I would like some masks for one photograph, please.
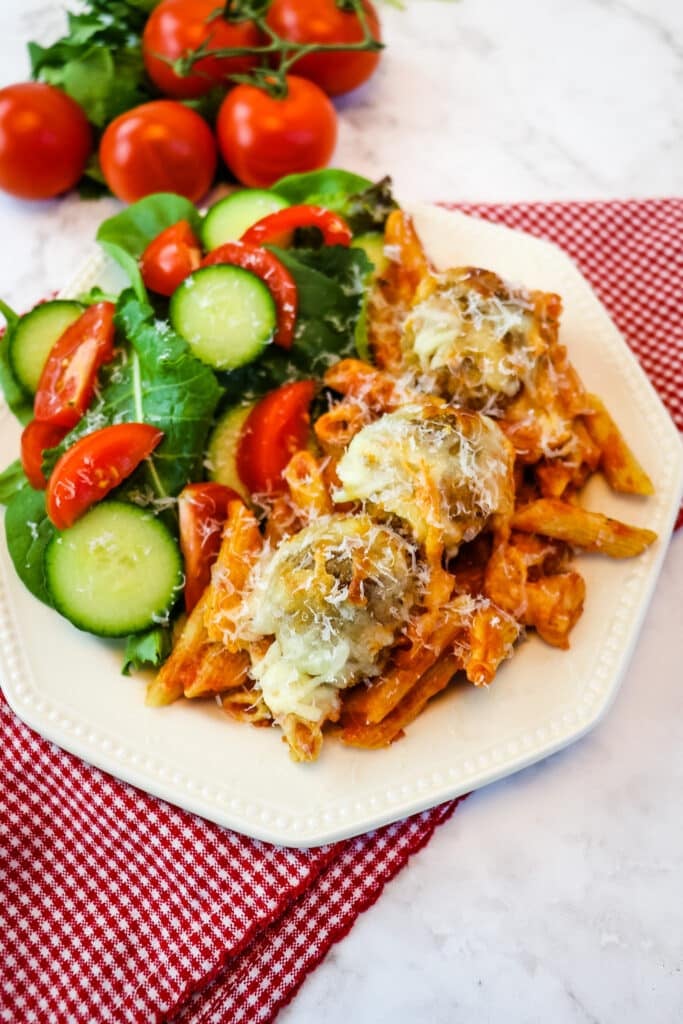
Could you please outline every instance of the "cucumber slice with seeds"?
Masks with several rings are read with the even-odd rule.
[[[119,637],[142,631],[165,618],[178,597],[183,579],[182,559],[176,542],[162,522],[147,510],[118,501],[104,501],[94,507],[69,529],[56,534],[48,544],[45,554],[45,569],[47,586],[56,609],[77,627],[100,636]]]
[[[237,469],[236,454],[240,433],[246,419],[256,403],[250,402],[229,408],[219,418],[209,437],[207,453],[208,471],[211,480],[232,488],[246,499],[249,499],[249,492],[239,476]]]
[[[246,189],[234,193],[220,200],[209,209],[202,226],[201,237],[205,248],[209,251],[227,242],[240,239],[246,230],[262,218],[290,205],[286,200],[271,191],[257,189]]]
[[[253,361],[273,338],[277,325],[277,316],[275,302],[266,284],[252,272],[230,265],[216,265],[200,269],[186,278],[173,294],[169,310],[171,323],[175,331],[187,341],[197,358],[217,370],[229,370]]]
[[[389,265],[389,261],[384,251],[385,243],[384,235],[379,232],[370,232],[354,237],[350,246],[362,249],[366,254],[374,266],[373,277],[380,276],[385,273]]]
[[[39,305],[20,319],[10,339],[9,348],[9,358],[16,377],[29,394],[35,394],[44,367],[51,349],[67,328],[81,316],[85,308],[81,303],[67,300],[55,300]]]

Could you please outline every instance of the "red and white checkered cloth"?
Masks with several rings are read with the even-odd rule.
[[[286,850],[245,838],[183,812],[115,780],[44,741],[19,722],[0,697],[0,893],[0,1020],[8,1022],[143,1022],[172,1019],[177,1024],[226,1024],[271,1021],[333,944],[349,930],[360,912],[373,904],[385,884],[454,810],[455,801],[357,838],[310,851]],[[575,258],[602,298],[662,396],[679,428],[683,427],[683,341],[680,312],[683,306],[683,201],[657,200],[632,202],[539,204],[460,207],[469,212],[555,240]]]

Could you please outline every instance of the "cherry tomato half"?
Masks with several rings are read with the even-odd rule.
[[[267,13],[267,24],[284,38],[293,42],[330,44],[360,42],[363,38],[363,28],[356,12],[345,10],[334,0],[272,0]],[[377,67],[380,56],[379,51],[345,51],[341,50],[308,54],[293,65],[294,73],[314,82],[330,95],[337,95],[355,88],[367,80]],[[375,39],[381,39],[379,19],[374,7],[368,0],[363,0],[363,7],[368,28]]]
[[[347,224],[339,215],[321,207],[312,205],[295,205],[277,211],[262,218],[249,228],[242,237],[243,242],[256,245],[272,244],[282,248],[291,245],[296,228],[314,227],[321,231],[324,245],[336,245],[349,246],[352,239],[352,234]]]
[[[249,414],[241,430],[237,446],[236,459],[238,474],[251,493],[276,492],[283,487],[282,474],[293,454],[305,447],[309,432],[309,407],[315,392],[315,382],[310,379],[288,383],[268,394],[256,404]]]
[[[34,402],[35,419],[69,428],[77,423],[87,408],[93,395],[99,367],[112,359],[114,352],[114,323],[115,305],[110,302],[100,302],[91,306],[65,330],[50,352],[41,374]]]
[[[135,470],[142,460],[148,457],[164,436],[162,431],[143,423],[123,423],[102,428],[87,435],[79,440],[61,456],[55,466],[48,482],[46,497],[47,515],[58,530],[67,529],[94,504],[101,500]]]
[[[269,96],[264,90],[250,85],[240,84],[230,91],[220,107],[216,127],[219,148],[226,162],[239,181],[252,187],[268,187],[281,177],[293,173],[314,170],[325,165],[333,154],[337,131],[337,115],[327,95],[313,83],[296,76],[287,76],[288,95],[280,99]]]
[[[168,63],[186,55],[188,51],[203,46],[215,49],[258,45],[261,41],[259,30],[251,21],[229,22],[220,16],[220,5],[214,0],[164,0],[153,9],[146,23],[142,39],[143,59],[149,76],[163,94],[180,99],[200,97],[217,86],[226,85],[228,75],[248,72],[257,58],[250,56],[228,58],[204,57],[196,63],[190,76],[179,76]]]
[[[201,199],[210,188],[215,171],[217,158],[215,142],[209,126],[199,114],[174,100],[156,100],[134,108],[113,120],[106,129],[100,144],[99,159],[107,185],[118,198],[130,203],[155,192],[175,192],[195,202]]]
[[[283,348],[288,349],[292,346],[298,306],[298,296],[296,283],[289,271],[274,254],[263,248],[240,241],[224,243],[208,254],[202,261],[202,267],[217,264],[232,264],[251,271],[263,280],[270,290],[275,301],[277,314],[277,330],[273,339],[274,343]]]
[[[44,450],[57,446],[68,432],[70,428],[55,425],[34,419],[26,426],[21,436],[21,459],[22,467],[31,486],[39,491],[47,486],[47,481],[43,473],[42,465]]]
[[[179,511],[180,545],[185,565],[185,582],[184,595],[186,612],[190,613],[210,581],[211,568],[218,554],[222,536],[222,529],[228,514],[228,502],[242,499],[232,488],[213,482],[188,484],[179,495]]]
[[[161,295],[170,296],[184,279],[201,265],[201,246],[188,221],[183,220],[165,229],[151,241],[140,258],[140,268],[144,282],[147,288]]]
[[[82,174],[92,147],[92,132],[84,113],[80,106],[66,94],[51,85],[40,83],[20,83],[0,89],[0,189],[20,198],[42,199],[56,196],[74,186]]]

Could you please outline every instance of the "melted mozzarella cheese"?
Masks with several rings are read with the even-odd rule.
[[[427,378],[426,383],[467,408],[493,410],[517,393],[534,367],[538,356],[544,347],[536,328],[530,295],[511,289],[492,273],[466,268],[427,278],[418,292],[413,307],[404,323],[401,341],[405,360]]]
[[[459,411],[449,407],[414,404],[385,415],[362,429],[353,439],[337,467],[337,474],[342,486],[333,494],[336,501],[362,501],[373,515],[399,518],[408,524],[417,542],[424,545],[431,531],[440,536],[447,551],[452,555],[463,540],[472,539],[486,524],[491,514],[511,512],[514,499],[512,471],[513,455],[511,447],[494,421],[478,413]]]
[[[263,658],[253,660],[252,675],[259,683],[265,701],[276,720],[290,713],[316,723],[330,716],[338,704],[337,690],[380,672],[382,655],[408,617],[415,595],[412,547],[389,527],[376,524],[366,515],[332,515],[321,518],[281,544],[274,553],[266,553],[256,571],[250,601],[252,635],[275,637]]]

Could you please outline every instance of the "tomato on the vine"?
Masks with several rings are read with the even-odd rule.
[[[217,156],[214,138],[206,121],[196,112],[175,100],[157,100],[138,106],[114,119],[103,133],[99,152],[100,162],[107,185],[118,198],[131,203],[154,192],[175,192],[196,202],[202,198],[210,188],[215,171]]]
[[[92,135],[90,126],[81,107],[65,93],[51,85],[40,83],[20,83],[0,89],[0,189],[20,198],[31,199],[51,198],[73,187],[81,176],[92,148]]]
[[[252,493],[276,492],[284,487],[282,474],[293,454],[305,447],[309,432],[310,421],[309,408],[315,392],[315,382],[311,380],[301,380],[288,383],[269,393],[252,408],[241,429],[236,452],[236,462],[239,477]]]
[[[363,28],[356,11],[346,10],[334,0],[272,0],[267,15],[267,24],[282,37],[293,42],[326,44],[357,43],[364,39]],[[304,56],[293,65],[293,72],[316,83],[330,95],[342,94],[359,86],[371,76],[378,64],[380,55],[378,51],[365,51],[341,50],[313,53]],[[374,38],[380,40],[380,26],[377,14],[370,0],[362,0],[367,25]]]
[[[191,75],[179,76],[168,62],[184,57],[189,51],[202,47],[213,49],[257,46],[261,41],[260,31],[252,21],[229,22],[220,16],[220,5],[214,0],[163,0],[153,10],[145,26],[142,39],[143,59],[149,76],[163,94],[180,99],[195,98],[202,96],[217,86],[228,84],[226,75],[249,72],[256,61],[253,55],[227,58],[203,57],[195,63]]]
[[[220,108],[216,126],[219,147],[225,161],[240,182],[253,187],[267,187],[285,175],[317,169],[328,163],[334,149],[337,131],[337,118],[333,105],[325,93],[314,83],[294,75],[286,75],[287,93],[284,98],[274,98],[261,88],[244,84],[237,85],[225,98]]]
[[[143,459],[147,458],[163,438],[163,432],[148,424],[132,422],[108,426],[83,436],[59,458],[48,481],[46,497],[46,509],[51,522],[60,530],[68,528],[94,504],[102,499],[132,473]]]
[[[201,262],[201,245],[187,220],[182,220],[165,229],[148,244],[140,259],[140,270],[146,287],[158,294],[169,296],[187,276],[199,267]]]

